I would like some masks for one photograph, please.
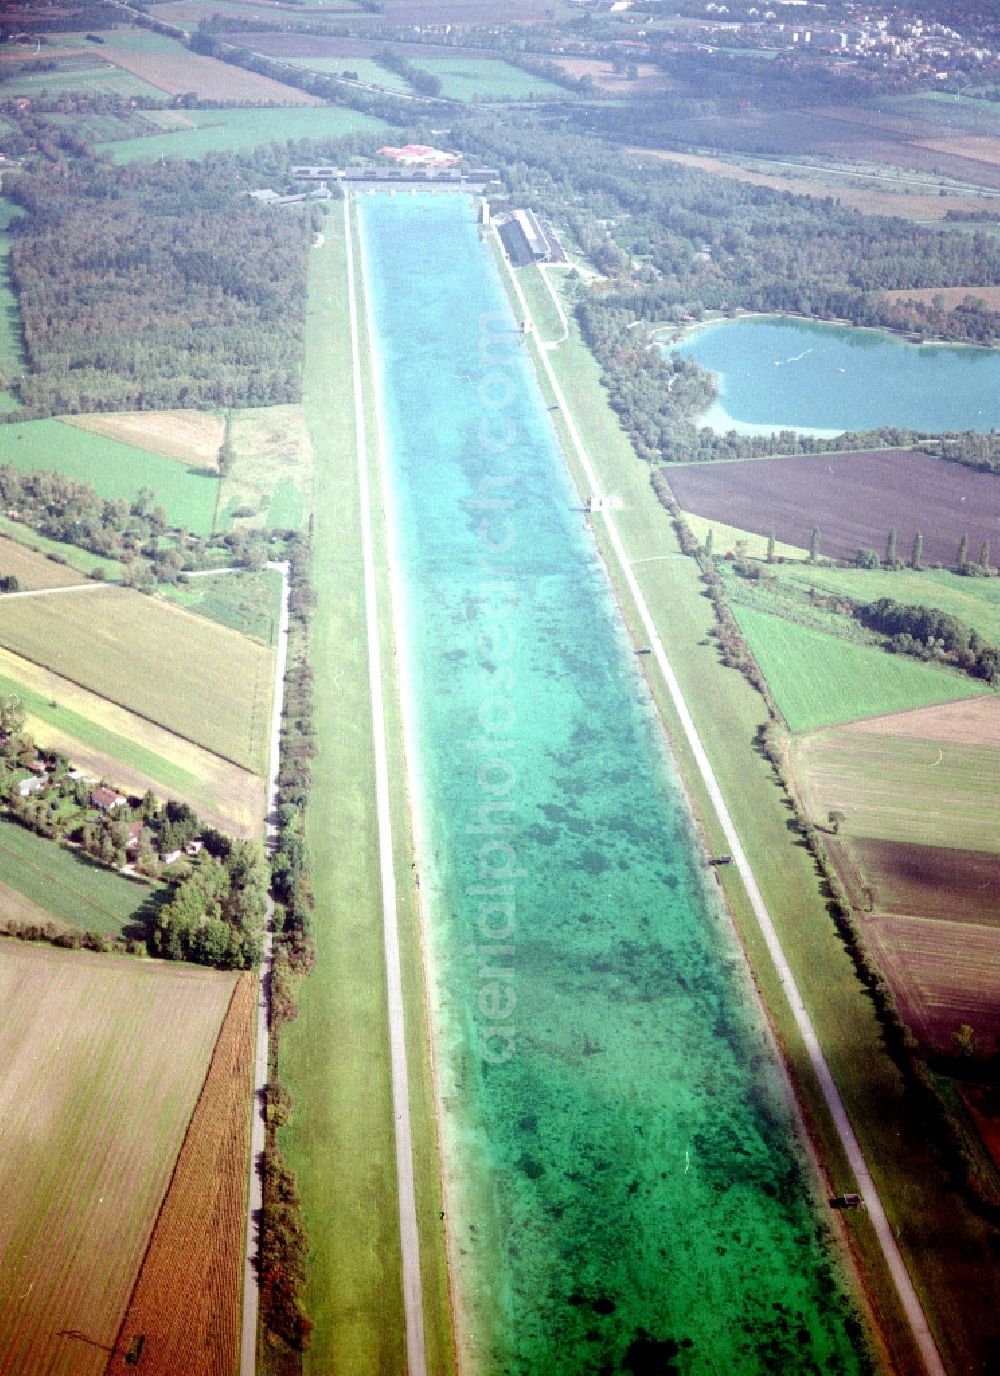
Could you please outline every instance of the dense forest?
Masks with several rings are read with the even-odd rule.
[[[60,178],[39,174],[20,177],[8,194],[28,213],[15,221],[10,270],[18,293],[30,372],[15,384],[29,416],[87,411],[193,406],[269,405],[299,399],[307,244],[304,221],[254,204],[245,194],[247,182],[229,163],[182,163],[114,169],[92,164],[84,172],[68,169]]]

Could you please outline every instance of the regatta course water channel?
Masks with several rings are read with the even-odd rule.
[[[853,1373],[869,1369],[822,1205],[814,1191],[783,1078],[728,920],[717,899],[663,735],[565,466],[521,335],[465,195],[377,196],[359,201],[364,269],[384,444],[387,512],[415,836],[425,916],[460,1354],[468,1371],[538,1376],[596,1373]]]

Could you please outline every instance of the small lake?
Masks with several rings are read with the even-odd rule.
[[[948,345],[915,345],[883,332],[774,317],[751,317],[717,322],[692,332],[682,342],[668,346],[717,375],[720,395],[715,405],[698,420],[718,431],[765,432],[788,427],[820,434],[898,425],[923,431],[988,430],[1000,425],[1000,350]]]

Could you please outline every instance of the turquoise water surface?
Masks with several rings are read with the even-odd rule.
[[[678,344],[667,345],[719,376],[719,401],[702,421],[717,429],[794,428],[835,432],[897,426],[932,432],[973,429],[985,432],[1000,424],[1000,351],[973,347],[914,345],[882,332],[772,317],[752,317],[715,323],[696,330]]]
[[[459,1343],[487,1376],[585,1376],[589,1373],[855,1373],[869,1369],[827,1232],[828,1210],[812,1193],[781,1073],[726,917],[715,896],[658,722],[562,461],[527,355],[466,197],[377,195],[359,201],[369,306],[375,334],[387,455],[391,542],[402,602],[397,606],[422,895],[432,934],[438,1061],[444,1114],[448,1217],[461,1313]]]

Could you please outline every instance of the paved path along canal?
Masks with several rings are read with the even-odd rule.
[[[743,881],[830,1112],[862,1195],[916,1342],[930,1376],[946,1376],[945,1369],[866,1162],[780,942],[777,933],[712,768],[617,529],[612,511],[601,501],[600,517],[604,521],[617,563],[625,579],[696,762],[723,829],[734,862]],[[600,483],[547,353],[541,349],[538,355],[569,432],[577,456],[596,499],[603,496]],[[532,321],[529,306],[514,272],[507,269],[526,320]]]
[[[360,502],[366,626],[376,781],[376,793],[389,1022],[392,1093],[408,1376],[426,1376],[422,1285],[416,1205],[397,906],[396,879],[394,869],[378,604],[372,531],[372,508],[368,471],[368,456],[349,195],[344,196],[344,230],[346,243],[356,446]]]

